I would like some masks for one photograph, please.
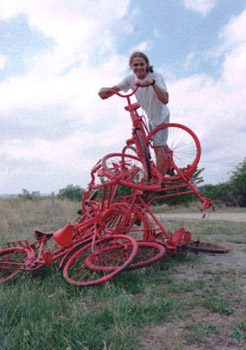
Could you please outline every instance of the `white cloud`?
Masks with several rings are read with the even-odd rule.
[[[131,49],[131,53],[135,51],[145,51],[149,49],[149,42],[145,41],[141,42],[138,44],[138,45]]]
[[[242,43],[246,41],[246,25],[245,27],[246,19],[246,11],[243,11],[239,16],[235,17],[232,18],[229,22],[223,29],[221,32],[220,37],[224,39],[226,44],[225,46],[229,47],[232,45]]]
[[[12,78],[0,85],[1,96],[0,111],[22,108],[40,109],[45,106],[58,103],[71,108],[80,108],[82,104],[86,106],[90,103],[101,83],[105,80],[117,80],[123,68],[117,68],[117,74],[114,66],[119,64],[120,59],[124,64],[124,57],[115,56],[115,41],[114,32],[109,28],[122,19],[127,11],[128,1],[116,4],[109,0],[91,2],[74,0],[70,1],[62,0],[58,4],[55,0],[44,1],[46,0],[28,1],[10,0],[6,2],[0,0],[0,11],[2,19],[8,19],[21,13],[25,13],[32,26],[40,30],[48,37],[52,37],[54,41],[53,49],[47,53],[36,55],[33,59],[32,70],[26,75]],[[101,63],[93,68],[93,61],[96,57]],[[124,22],[125,32],[129,34],[129,26]],[[110,53],[109,63],[105,60]],[[5,61],[0,56],[0,63]],[[108,75],[105,79],[105,70]],[[122,36],[124,31],[122,27]]]
[[[246,77],[246,29],[245,25],[246,21],[246,10],[242,14],[237,17],[232,18],[228,24],[224,27],[219,37],[224,40],[222,47],[218,51],[220,55],[225,54],[225,59],[223,63],[223,78],[224,82],[228,87],[233,86],[238,89],[237,93],[240,97],[242,95],[242,91],[244,91],[245,83],[243,77]]]
[[[10,0],[6,1],[0,0],[0,18],[7,19],[22,13],[26,15],[30,25],[39,30],[46,36],[53,39],[54,45],[50,51],[30,58],[30,70],[27,74],[13,77],[0,83],[0,115],[1,125],[6,127],[1,131],[0,166],[1,192],[16,193],[22,189],[46,191],[56,191],[70,183],[86,186],[90,177],[89,171],[99,158],[112,151],[120,151],[125,139],[129,138],[131,130],[129,118],[124,110],[125,101],[115,97],[105,101],[100,100],[97,95],[99,87],[112,85],[118,82],[128,70],[128,53],[121,55],[117,54],[117,40],[133,31],[133,26],[126,18],[129,1],[116,3],[111,0],[92,1],[73,0],[69,1],[42,0]],[[216,81],[210,74],[201,74],[177,81],[170,73],[172,79],[168,83],[172,121],[183,123],[195,131],[201,139],[203,151],[201,166],[206,166],[205,181],[214,183],[227,179],[227,169],[231,169],[245,156],[245,119],[246,111],[245,100],[246,90],[244,81],[246,64],[245,59],[246,39],[244,22],[245,12],[234,18],[221,31],[220,37],[223,41],[220,48],[214,53],[222,57],[221,76]],[[202,1],[186,1],[186,5],[205,15],[214,6],[216,2]],[[151,46],[150,41],[142,40],[133,50],[149,50]],[[187,58],[187,65],[195,59],[192,52]],[[3,55],[0,59],[0,67],[4,65],[6,61]]]
[[[64,171],[64,187],[68,179],[65,175],[71,169],[71,178],[70,182],[74,183],[76,178],[82,185],[86,185],[83,178],[76,174],[82,171],[86,176],[88,181],[90,168],[104,153],[104,149],[108,152],[116,147],[119,142],[127,138],[126,132],[121,130],[122,125],[126,126],[127,121],[126,117],[122,118],[124,102],[114,98],[106,102],[99,99],[97,92],[100,87],[114,84],[120,80],[127,70],[128,57],[116,55],[116,41],[118,37],[132,32],[133,25],[124,18],[128,8],[129,1],[117,3],[107,0],[100,0],[91,2],[74,0],[70,1],[62,0],[58,4],[55,0],[30,1],[10,0],[6,2],[0,0],[0,18],[6,20],[24,13],[30,25],[39,30],[47,37],[52,38],[54,43],[53,48],[48,52],[37,55],[30,59],[30,70],[27,74],[13,77],[0,83],[0,121],[6,127],[2,131],[2,138],[3,142],[0,149],[1,171],[1,192],[16,192],[23,181],[32,177],[27,175],[27,169],[35,173],[37,180],[35,189],[41,190],[47,186],[47,176],[39,177],[38,172],[46,168],[48,173],[57,168]],[[36,137],[44,125],[49,125],[50,117],[50,125],[55,129]],[[23,126],[31,132],[28,138],[22,138]],[[64,121],[69,126],[68,131],[64,130]],[[0,63],[4,64],[4,57],[0,56]],[[30,163],[36,163],[35,169],[30,167]],[[55,137],[62,132],[62,138]],[[10,136],[12,133],[16,136],[13,140]],[[14,176],[18,176],[18,181],[14,180]],[[52,180],[54,186],[59,185]],[[41,123],[39,127],[37,120]]]
[[[199,166],[205,166],[206,170],[204,176],[207,182],[216,183],[228,180],[228,172],[232,170],[246,155],[246,129],[245,125],[246,105],[246,87],[245,83],[246,69],[246,31],[238,32],[242,27],[245,17],[245,12],[231,21],[221,32],[221,37],[223,41],[219,50],[222,59],[221,74],[219,78],[214,80],[210,74],[201,74],[176,81],[170,81],[169,86],[171,99],[170,106],[172,114],[172,118],[179,122],[188,126],[196,132],[201,141],[203,152],[201,162]]]
[[[186,61],[184,65],[184,66],[186,69],[189,68],[193,61],[195,57],[195,54],[192,52],[191,52],[187,55],[186,60]]]
[[[9,0],[6,2],[0,0],[0,18],[7,19],[24,13],[32,27],[41,31],[47,37],[51,37],[54,41],[54,46],[53,50],[47,54],[40,55],[35,58],[36,66],[36,72],[51,74],[58,73],[65,69],[75,62],[80,61],[82,65],[86,68],[88,57],[92,54],[94,49],[101,50],[105,47],[113,53],[115,49],[114,43],[115,39],[112,27],[119,28],[119,23],[123,22],[120,27],[122,35],[132,30],[132,25],[122,18],[128,10],[129,0],[117,4],[109,0],[82,1],[80,0],[60,0],[59,3],[55,0],[39,0],[35,1],[29,0],[22,1],[18,0]]]
[[[7,58],[3,55],[0,54],[0,71],[3,69],[7,60]]]
[[[203,15],[207,15],[215,6],[216,4],[216,0],[184,0],[184,6],[195,11]]]

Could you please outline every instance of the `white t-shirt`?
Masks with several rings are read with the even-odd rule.
[[[150,125],[154,128],[163,123],[169,123],[169,111],[168,107],[161,102],[158,98],[152,86],[147,87],[143,88],[140,87],[137,91],[135,95],[138,103],[143,108],[147,115]],[[144,80],[137,79],[135,74],[133,73],[124,78],[120,83],[116,85],[119,89],[126,92],[130,89],[134,90],[136,86],[135,83],[139,81],[140,83]],[[145,79],[154,79],[158,85],[166,91],[167,91],[166,85],[164,79],[160,73],[154,73],[149,73]]]

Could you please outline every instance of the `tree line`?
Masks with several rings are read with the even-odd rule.
[[[202,175],[204,168],[198,169],[193,175],[193,180],[201,194],[205,197],[212,199],[215,204],[222,204],[229,206],[246,207],[246,157],[238,164],[231,173],[229,179],[225,182],[214,185],[210,184],[205,185],[201,185],[204,181]],[[68,199],[72,201],[80,201],[86,189],[79,187],[81,186],[69,184],[69,185],[59,191],[57,195],[53,193],[49,196],[41,196],[39,191],[30,192],[24,188],[21,194],[18,194],[18,198],[25,200],[34,200],[47,197],[51,198]],[[165,203],[172,205],[182,204],[187,205],[198,198],[193,194],[189,194],[178,197],[172,197],[164,199],[158,199],[153,202],[153,204],[158,205]],[[131,193],[131,189],[123,186],[119,186],[117,195],[126,195]],[[101,194],[99,190],[98,197],[100,198]]]
[[[220,183],[216,185],[205,185],[200,188],[201,193],[205,196],[212,199],[216,202],[223,203],[228,206],[246,207],[246,158],[244,158],[242,162],[239,163],[231,173],[229,180],[223,183]]]

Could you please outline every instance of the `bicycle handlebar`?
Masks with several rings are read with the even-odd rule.
[[[115,94],[119,96],[119,97],[128,98],[135,94],[135,92],[139,89],[140,85],[141,84],[137,82],[135,85],[136,85],[136,88],[129,94],[124,95],[120,93],[117,91],[113,90],[109,90],[109,92]]]

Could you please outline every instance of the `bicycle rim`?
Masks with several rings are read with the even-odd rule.
[[[158,170],[153,166],[151,167],[152,177],[150,181],[148,180],[140,158],[134,156],[129,154],[123,153],[112,153],[105,156],[102,160],[102,165],[106,176],[111,179],[117,178],[120,184],[132,188],[143,190],[147,190],[154,191],[158,189],[162,181],[162,177]]]
[[[138,252],[137,254],[129,266],[124,270],[127,271],[142,268],[150,265],[158,261],[164,257],[166,252],[165,247],[158,243],[152,242],[137,241],[138,248]],[[99,257],[92,253],[87,259],[86,264],[91,269],[95,271],[103,271],[105,268],[104,263],[104,259],[101,260],[100,255]],[[108,255],[108,259],[112,259],[107,263],[106,269],[109,271],[113,271],[115,268],[113,265],[114,260],[113,257],[117,260],[120,253],[121,248],[116,245],[111,247]],[[131,244],[127,243],[127,248],[125,248],[127,253],[129,254],[131,250]]]
[[[151,224],[149,219],[147,215],[142,208],[135,204],[132,208],[131,204],[124,202],[118,202],[120,203],[115,203],[111,205],[108,211],[102,219],[105,224],[106,228],[111,230],[120,234],[129,234],[133,237],[138,236],[137,239],[143,239],[143,236],[148,234],[151,230]]]
[[[14,247],[12,248],[5,249],[1,251],[0,252],[0,284],[5,282],[16,276],[18,272],[19,272],[25,268],[25,263],[27,256],[27,252],[22,248],[18,247]]]
[[[197,253],[201,252],[202,253],[220,254],[224,254],[229,252],[229,249],[220,245],[219,245],[212,243],[196,241],[195,241],[193,242],[192,242],[185,244],[182,246],[183,250],[185,250]]]
[[[201,153],[201,149],[199,140],[195,134],[192,130],[185,126],[180,124],[170,123],[161,126],[153,130],[147,137],[147,141],[151,141],[151,137],[158,131],[166,129],[168,131],[167,148],[170,150],[169,155],[172,154],[171,158],[175,166],[173,168],[170,162],[170,168],[168,169],[168,173],[163,176],[163,181],[182,181],[183,179],[181,173],[185,176],[190,177],[195,171],[199,162]],[[153,158],[154,160],[154,152],[152,152]]]
[[[131,264],[128,266],[126,270],[130,270],[137,269],[148,266],[158,261],[164,257],[166,253],[166,250],[164,246],[158,243],[154,242],[150,242],[138,241],[138,252],[136,256],[133,260]]]
[[[127,145],[123,147],[122,152],[124,154],[132,155],[133,156],[137,157],[137,151],[135,147],[130,145]]]
[[[137,145],[139,149],[139,158],[140,158],[148,180],[150,180],[152,176],[151,171],[150,160],[148,154],[147,148],[142,135],[140,129],[137,129],[136,132],[136,137],[139,145]]]
[[[136,256],[138,248],[136,240],[131,237],[122,235],[115,235],[110,237],[106,237],[98,240],[95,244],[91,243],[77,251],[68,261],[65,266],[63,272],[64,278],[70,283],[80,286],[87,286],[94,285],[106,282],[126,268]],[[130,252],[128,245],[131,245]],[[116,250],[118,254],[115,254]]]

